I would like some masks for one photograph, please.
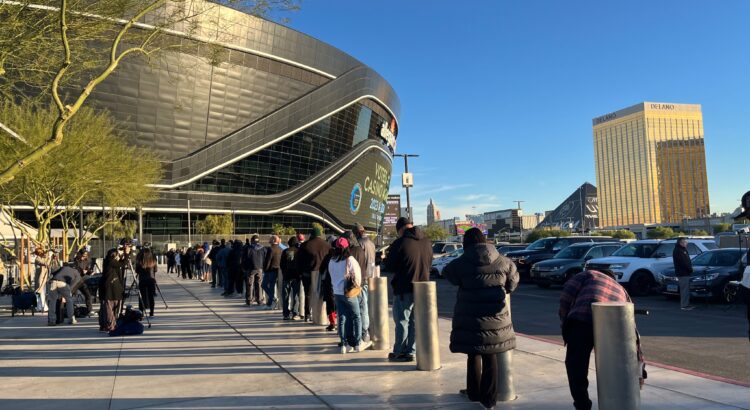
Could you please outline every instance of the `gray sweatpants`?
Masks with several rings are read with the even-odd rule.
[[[684,308],[690,305],[690,294],[689,287],[690,279],[689,275],[684,277],[678,277],[679,283],[680,300],[680,304],[681,308]]]

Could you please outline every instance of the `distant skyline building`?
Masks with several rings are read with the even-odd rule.
[[[704,216],[710,214],[705,155],[703,119],[700,104],[684,104],[643,102],[627,108],[594,118],[592,122],[600,227],[614,227],[635,224],[654,224],[675,222]]]
[[[440,221],[442,219],[440,210],[434,202],[432,198],[430,198],[430,201],[427,207],[427,226],[434,224],[436,221]]]

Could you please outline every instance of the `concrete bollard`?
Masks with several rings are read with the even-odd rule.
[[[433,280],[423,282],[414,282],[414,307],[415,323],[416,359],[417,369],[427,371],[436,370],[441,367],[438,334],[438,330],[436,292],[436,284]]]
[[[322,293],[322,282],[320,272],[312,272],[311,281],[311,288],[310,292],[312,316],[312,323],[316,325],[328,325],[328,321],[326,313],[326,305]]]
[[[592,303],[598,399],[599,410],[628,410],[640,408],[640,394],[638,361],[637,355],[635,329],[634,308],[633,303],[621,302]]]
[[[502,402],[515,400],[517,397],[514,386],[513,377],[513,350],[510,350],[497,355],[498,369],[497,400]],[[505,301],[506,307],[507,305],[509,320],[511,317],[511,299],[509,294],[506,294]]]
[[[370,333],[373,344],[373,350],[386,350],[391,349],[389,327],[390,319],[388,311],[388,287],[387,278],[383,277],[378,277],[369,279],[369,290],[370,314],[371,318],[370,325]]]

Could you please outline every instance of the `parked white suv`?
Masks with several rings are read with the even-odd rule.
[[[433,243],[432,247],[433,255],[433,259],[439,258],[447,255],[459,249],[462,249],[463,247],[462,243],[454,242],[439,241]]]
[[[662,240],[643,240],[635,241],[625,245],[610,256],[605,258],[591,259],[586,265],[586,269],[609,269],[614,273],[618,281],[626,286],[631,294],[638,296],[648,294],[661,280],[662,274],[666,269],[673,268],[672,254],[678,239]],[[714,241],[708,239],[688,237],[687,249],[691,257],[712,249],[717,249]]]
[[[446,255],[439,258],[433,259],[431,268],[430,273],[439,277],[442,277],[442,272],[446,265],[455,259],[459,257],[463,254],[463,249],[458,249]]]

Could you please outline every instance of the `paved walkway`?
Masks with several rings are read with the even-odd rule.
[[[390,363],[385,358],[387,352],[369,351],[344,355],[337,353],[336,338],[321,328],[300,322],[280,321],[280,313],[247,308],[241,299],[227,300],[218,296],[219,292],[195,281],[175,281],[162,275],[160,285],[170,306],[166,311],[161,303],[152,327],[141,336],[110,338],[98,332],[96,319],[84,319],[76,326],[47,327],[44,316],[10,318],[5,311],[0,318],[0,406],[3,410],[80,409],[249,409],[258,408],[302,409],[331,408],[480,409],[456,392],[465,385],[465,356],[452,354],[446,349],[451,324],[446,320],[439,320],[443,369],[433,372],[416,371],[413,363]],[[520,409],[552,409],[571,408],[563,361],[565,349],[555,344],[519,337],[514,376],[518,400],[499,404],[497,408]],[[750,389],[651,367],[650,377],[642,395],[643,409],[750,409]],[[596,385],[593,379],[590,391],[595,402]],[[6,296],[0,303],[10,303]]]

